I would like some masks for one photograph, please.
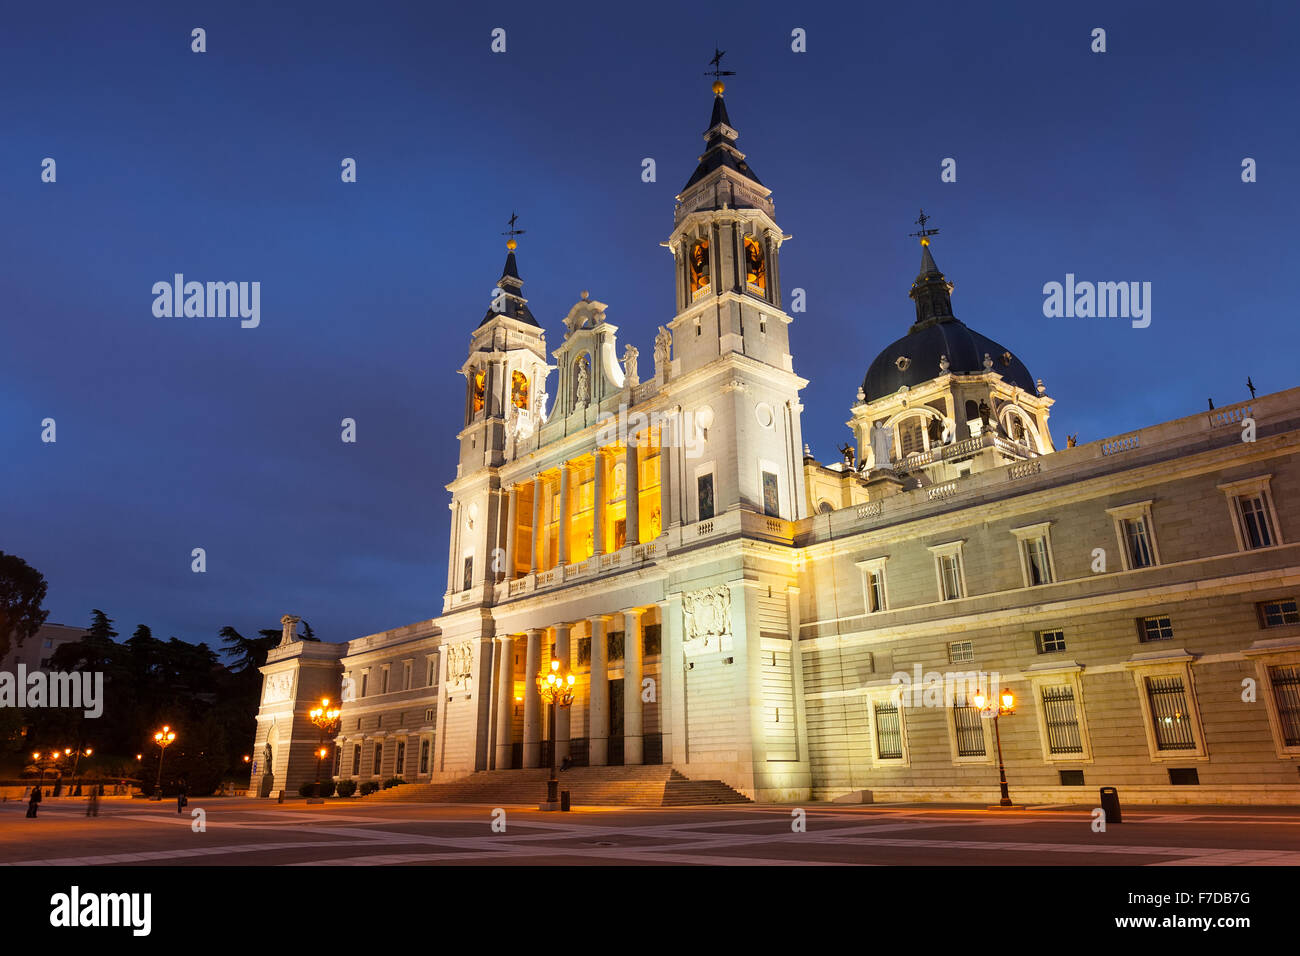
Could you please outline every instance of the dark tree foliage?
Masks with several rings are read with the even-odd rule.
[[[42,606],[47,590],[47,584],[43,576],[20,557],[0,552],[0,658],[5,657],[14,643],[20,645],[37,632],[46,620],[48,613]]]

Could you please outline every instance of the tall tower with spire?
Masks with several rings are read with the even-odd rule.
[[[794,520],[806,512],[801,462],[800,390],[808,383],[794,374],[787,330],[792,318],[783,310],[779,260],[786,236],[776,222],[771,194],[736,145],[739,135],[728,114],[721,78],[714,81],[712,113],[697,167],[677,197],[673,231],[664,244],[674,256],[675,314],[669,326],[672,336],[671,378],[692,385],[683,395],[688,412],[697,394],[703,417],[694,419],[702,434],[712,430],[734,444],[715,474],[718,512],[738,506]],[[689,470],[685,477],[687,506],[682,521],[699,520],[700,477]]]
[[[487,588],[503,575],[503,535],[499,511],[501,491],[498,470],[505,460],[508,446],[518,435],[534,433],[547,414],[545,388],[547,371],[545,334],[521,293],[523,284],[516,262],[516,217],[512,216],[504,268],[484,317],[472,333],[468,358],[459,370],[466,380],[464,423],[458,435],[459,457],[456,480],[447,486],[452,493],[452,524],[448,594],[479,590],[486,597]]]

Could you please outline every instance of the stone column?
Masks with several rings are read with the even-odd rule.
[[[589,765],[594,766],[605,766],[608,760],[609,712],[609,694],[607,666],[606,625],[609,615],[594,615],[589,618],[591,638],[589,705]]]
[[[535,768],[540,765],[541,716],[540,697],[535,678],[541,667],[541,629],[531,627],[527,630],[526,667],[524,678],[524,721],[523,768]]]
[[[557,765],[570,755],[571,708],[558,708],[556,714],[556,737],[555,744]],[[571,623],[556,623],[555,627],[555,657],[562,671],[571,671]]]
[[[569,467],[567,462],[561,462],[560,467],[560,513],[558,517],[558,549],[557,566],[563,566],[568,563],[569,547],[570,490]]]
[[[508,582],[514,579],[516,571],[518,490],[518,485],[510,485],[508,496],[505,555],[504,580]]]
[[[605,519],[606,515],[605,500],[605,476],[606,462],[602,451],[598,447],[593,454],[594,470],[593,534],[593,556],[599,556],[605,553]]]
[[[661,430],[661,444],[659,450],[660,464],[661,533],[667,531],[671,524],[670,516],[671,512],[670,481],[671,461],[670,448],[667,442],[663,441],[665,431]]]
[[[497,672],[498,685],[497,690],[496,763],[496,769],[511,769],[511,756],[513,713],[513,663],[514,641],[513,636],[506,635],[498,638],[499,658]],[[445,732],[439,735],[445,737]]]
[[[533,480],[533,505],[531,543],[530,573],[534,574],[539,570],[541,549],[540,539],[542,510],[543,482],[540,474],[535,474]]]
[[[624,610],[624,765],[641,765],[644,759],[643,740],[643,711],[641,697],[641,689],[643,670],[643,653],[641,620],[645,609],[634,608]]]
[[[625,523],[626,529],[625,538],[628,545],[640,544],[639,523],[639,480],[638,453],[635,436],[629,435],[625,455],[625,469],[626,473],[625,490]]]
[[[681,703],[685,701],[685,691],[681,639],[681,596],[677,594],[668,599],[657,602],[660,609],[661,635],[661,674],[658,690],[660,723],[663,747],[663,763],[673,765],[684,765],[688,756],[685,745],[685,710]]]

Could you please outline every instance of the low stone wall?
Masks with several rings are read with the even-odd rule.
[[[1300,805],[1300,785],[1241,785],[1237,786],[1157,786],[1117,788],[1121,806],[1210,805]],[[843,803],[941,803],[998,804],[1000,797],[999,788],[972,788],[930,789],[899,787],[873,790],[813,789],[813,800]],[[1010,797],[1016,805],[1057,805],[1100,806],[1100,788],[1095,786],[1039,788],[1020,788],[1010,786]]]

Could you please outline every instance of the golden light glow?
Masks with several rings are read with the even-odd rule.
[[[1001,691],[1001,697],[1002,707],[1008,711],[1014,709],[1015,702],[1013,693],[1008,688]]]
[[[988,698],[986,694],[982,691],[976,691],[972,696],[972,702],[975,707],[981,710],[983,710],[987,704]]]
[[[722,95],[725,89],[724,83],[719,79],[712,84],[712,92],[716,95]]]
[[[508,251],[513,252],[517,249],[517,242],[513,238],[508,240],[507,245]]]

